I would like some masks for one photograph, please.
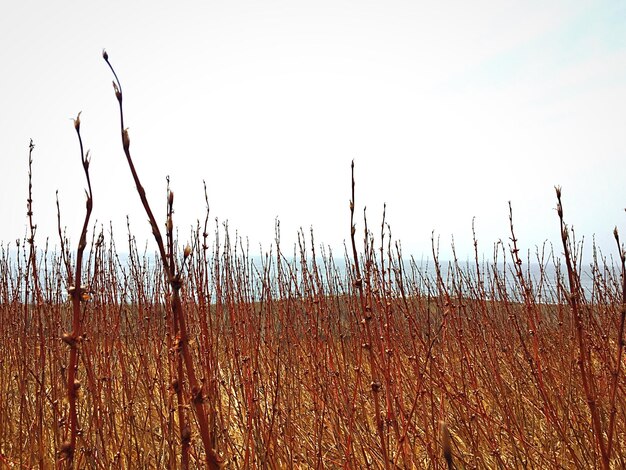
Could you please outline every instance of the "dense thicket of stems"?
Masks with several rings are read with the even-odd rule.
[[[510,247],[497,242],[493,261],[452,262],[431,261],[429,267],[403,257],[400,244],[380,243],[383,249],[372,250],[375,235],[368,231],[356,259],[350,254],[336,260],[329,248],[316,246],[312,235],[301,234],[293,251],[283,251],[278,223],[274,248],[255,257],[240,237],[231,238],[227,225],[216,225],[212,242],[205,224],[189,232],[186,251],[172,235],[169,251],[185,259],[185,288],[180,290],[181,307],[188,313],[188,352],[212,401],[207,416],[215,430],[212,443],[232,468],[303,466],[384,466],[508,468],[601,467],[607,457],[612,468],[626,465],[623,435],[626,425],[623,362],[624,283],[622,262],[614,263],[597,252],[586,268],[579,257],[569,265],[581,282],[577,308],[581,311],[587,380],[593,380],[604,453],[600,446],[580,366],[580,320],[572,309],[569,275],[548,247],[522,261],[520,243],[512,232]],[[193,431],[195,413],[179,414],[179,399],[171,382],[179,377],[175,339],[171,337],[171,291],[156,253],[141,252],[132,234],[122,257],[111,238],[94,228],[93,240],[84,251],[89,293],[80,303],[79,356],[74,379],[80,383],[80,399],[75,402],[77,428],[73,461],[75,467],[179,467],[182,447],[180,419]],[[0,362],[0,446],[3,461],[47,468],[57,460],[56,452],[71,435],[68,383],[69,367],[66,343],[74,338],[64,330],[74,319],[73,303],[65,302],[68,283],[64,254],[40,252],[37,267],[42,299],[24,307],[29,256],[17,256],[13,248],[3,245],[0,251]],[[190,434],[187,459],[189,467],[205,464],[204,444]],[[381,384],[376,394],[372,391],[372,363]],[[360,293],[359,272],[370,277]],[[370,311],[371,336],[362,320]],[[376,396],[380,397],[380,422],[376,413]],[[40,343],[44,344],[46,359],[42,362]],[[36,400],[43,389],[43,406]],[[45,430],[26,434],[25,429]]]
[[[83,154],[79,116],[75,121],[88,188],[86,214],[74,257],[62,224],[57,198],[59,251],[36,245],[32,190],[32,144],[29,149],[28,232],[13,245],[0,243],[0,467],[12,468],[196,468],[316,468],[626,468],[626,380],[624,372],[624,331],[626,315],[626,254],[615,229],[618,262],[593,246],[591,260],[582,260],[582,249],[564,220],[560,188],[557,192],[557,220],[562,232],[563,262],[549,245],[525,251],[515,231],[510,207],[510,240],[495,242],[491,258],[483,260],[473,225],[474,260],[460,263],[453,243],[451,260],[441,261],[434,233],[431,259],[423,264],[403,254],[401,242],[393,240],[384,207],[379,236],[369,229],[366,217],[356,221],[354,169],[349,212],[350,238],[341,257],[300,230],[294,247],[283,247],[277,220],[274,245],[253,254],[243,237],[232,235],[226,223],[210,229],[208,199],[204,220],[183,236],[173,229],[174,196],[168,185],[165,238],[160,230],[132,164],[129,136],[124,127],[121,87],[116,76],[114,87],[119,104],[123,149],[155,236],[156,250],[141,249],[128,221],[128,245],[118,249],[112,229],[93,227],[91,242],[87,237],[92,201],[88,155]],[[362,223],[363,239],[358,242],[357,225]]]

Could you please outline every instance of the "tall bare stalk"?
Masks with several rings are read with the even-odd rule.
[[[182,356],[191,391],[191,401],[193,405],[200,430],[200,434],[205,451],[205,457],[208,468],[213,469],[220,469],[220,459],[212,445],[213,440],[212,436],[213,430],[210,429],[204,405],[203,387],[197,380],[195,369],[189,348],[189,337],[187,331],[186,318],[182,306],[180,295],[182,284],[180,273],[176,271],[176,267],[168,258],[164,242],[158,225],[148,202],[145,191],[140,181],[133,162],[130,151],[130,141],[128,130],[124,127],[123,96],[121,84],[114,69],[109,61],[107,52],[103,50],[103,57],[113,74],[115,79],[113,85],[116,97],[119,105],[121,134],[124,153],[141,201],[148,217],[159,252],[167,282],[171,290],[172,312],[178,323],[179,334],[176,340],[176,348]],[[181,437],[183,444],[190,438],[185,431]],[[170,218],[167,223],[172,223]]]
[[[80,133],[80,112],[74,122],[80,146],[81,161],[87,182],[86,201],[86,213],[78,244],[76,255],[74,280],[70,279],[68,291],[72,305],[72,332],[63,334],[63,339],[70,348],[70,357],[67,372],[67,395],[69,406],[69,419],[66,423],[66,439],[61,448],[60,461],[65,461],[67,468],[73,468],[74,457],[76,446],[76,441],[79,433],[77,409],[77,396],[82,383],[77,379],[79,350],[79,343],[81,335],[81,303],[84,299],[85,291],[81,285],[83,256],[87,243],[86,238],[89,221],[93,206],[93,199],[89,171],[90,158],[88,152],[84,152],[82,140]]]
[[[561,188],[556,186],[557,206],[557,211],[560,221],[560,228],[569,284],[568,301],[573,315],[578,345],[578,364],[581,379],[590,414],[596,442],[600,452],[602,467],[606,470],[610,469],[610,457],[604,435],[598,404],[598,398],[590,352],[587,342],[587,335],[582,302],[584,301],[580,282],[580,278],[572,252],[572,243],[570,237],[570,231],[564,221],[563,210],[561,199]]]
[[[29,245],[29,256],[27,264],[27,275],[25,301],[25,306],[28,317],[32,317],[30,310],[33,304],[29,299],[29,272],[32,277],[33,292],[39,342],[39,370],[38,378],[39,390],[37,398],[37,417],[38,421],[37,425],[38,441],[38,462],[39,468],[44,469],[44,436],[43,413],[45,390],[45,372],[46,356],[42,312],[43,299],[39,277],[39,270],[37,264],[37,259],[35,237],[37,227],[33,220],[32,172],[32,156],[35,146],[31,138],[29,146],[27,214],[29,229],[29,237],[27,241]]]
[[[613,448],[615,425],[615,419],[617,414],[616,401],[617,392],[622,363],[622,359],[624,347],[624,331],[626,316],[626,253],[623,246],[620,242],[618,230],[614,228],[614,236],[617,244],[621,265],[621,285],[622,295],[620,309],[620,319],[617,334],[617,349],[615,365],[615,370],[611,372],[613,376],[610,391],[609,403],[610,409],[610,416],[607,434],[607,452],[610,460]]]
[[[351,241],[355,274],[356,275],[355,284],[358,293],[360,309],[362,317],[361,322],[364,328],[366,341],[362,346],[367,350],[369,362],[371,378],[370,388],[374,405],[376,427],[380,441],[381,451],[386,470],[389,468],[389,461],[387,453],[387,448],[384,429],[384,422],[382,417],[380,401],[381,384],[376,359],[376,354],[371,324],[373,310],[372,305],[371,286],[368,278],[367,281],[367,293],[363,287],[363,278],[361,273],[355,239],[356,228],[354,222],[355,187],[354,170],[354,161],[352,161],[351,168],[351,194],[350,207]],[[367,228],[366,231],[366,243],[367,245]],[[369,272],[367,265],[366,268]]]

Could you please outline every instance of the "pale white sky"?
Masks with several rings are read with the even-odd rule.
[[[524,250],[550,239],[560,254],[554,185],[563,185],[566,218],[581,236],[593,236],[606,254],[615,253],[612,231],[617,224],[626,240],[626,4],[621,1],[461,1],[455,2],[318,0],[314,2],[282,1],[125,2],[31,1],[5,3],[0,14],[0,152],[3,180],[0,189],[0,241],[12,243],[25,235],[28,144],[34,138],[34,207],[39,245],[48,237],[57,244],[55,191],[59,189],[63,222],[75,244],[84,214],[84,183],[72,118],[81,110],[84,145],[92,150],[93,218],[108,226],[110,220],[121,244],[128,214],[136,237],[153,241],[122,152],[116,101],[101,50],[106,48],[122,82],[133,157],[158,219],[164,220],[166,174],[170,175],[175,193],[175,221],[184,240],[189,227],[204,216],[203,179],[207,181],[212,215],[249,238],[254,252],[273,243],[275,218],[280,218],[283,248],[290,250],[298,229],[313,226],[317,244],[330,245],[338,255],[349,235],[350,161],[356,162],[358,230],[362,230],[362,208],[367,204],[369,224],[378,235],[384,202],[394,238],[401,239],[406,255],[429,255],[432,229],[441,237],[442,256],[447,257],[452,234],[461,259],[472,254],[471,223],[474,216],[482,252],[490,256],[494,241],[509,238],[507,201],[512,200],[518,238]]]

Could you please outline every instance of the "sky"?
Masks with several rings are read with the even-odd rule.
[[[27,0],[3,5],[0,17],[0,154],[2,181],[0,188],[0,242],[12,246],[26,235],[28,144],[33,138],[33,196],[37,244],[58,245],[55,194],[58,189],[62,223],[74,245],[78,240],[85,209],[85,183],[73,119],[81,111],[81,133],[85,147],[91,150],[91,174],[94,197],[93,225],[112,231],[121,251],[125,249],[127,215],[135,238],[152,250],[155,245],[122,151],[117,103],[102,52],[105,48],[123,86],[125,114],[134,161],[158,221],[165,222],[166,176],[175,194],[175,221],[182,245],[188,240],[191,228],[206,217],[203,182],[207,185],[211,234],[227,222],[231,236],[242,235],[253,253],[267,252],[274,243],[276,220],[280,221],[281,249],[290,252],[301,228],[307,236],[312,226],[315,245],[329,247],[340,257],[349,238],[350,163],[355,161],[357,237],[362,238],[364,208],[378,245],[384,205],[392,239],[401,241],[404,256],[429,257],[433,232],[443,258],[450,258],[452,241],[461,260],[473,257],[472,224],[474,220],[480,256],[491,257],[495,242],[509,243],[508,201],[512,203],[515,228],[520,247],[533,253],[547,241],[561,254],[554,185],[562,185],[565,217],[589,249],[592,239],[606,256],[615,255],[614,226],[626,237],[626,4],[622,1],[346,1],[163,1],[52,2]]]

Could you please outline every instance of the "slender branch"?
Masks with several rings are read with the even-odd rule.
[[[70,334],[65,333],[62,338],[70,348],[70,358],[67,373],[67,392],[69,407],[69,419],[66,424],[66,440],[62,445],[60,453],[61,461],[65,461],[67,468],[73,468],[73,461],[78,433],[77,398],[81,384],[77,377],[79,352],[78,348],[81,335],[81,303],[84,299],[85,288],[80,285],[82,277],[82,264],[83,256],[86,245],[86,237],[90,218],[93,206],[93,199],[89,171],[89,165],[90,161],[89,152],[85,154],[80,133],[80,112],[74,121],[74,125],[78,138],[80,147],[81,161],[86,178],[88,188],[86,192],[86,213],[77,248],[74,281],[76,285],[71,285],[68,289],[72,304],[72,330]]]
[[[569,283],[569,289],[568,300],[574,317],[576,333],[578,344],[578,364],[583,388],[591,416],[592,426],[601,456],[603,469],[608,470],[610,466],[610,458],[605,441],[598,407],[596,402],[597,398],[593,376],[592,366],[589,356],[588,346],[585,339],[586,333],[581,310],[581,288],[579,276],[572,258],[570,247],[569,230],[564,221],[560,187],[556,187],[557,203],[557,211],[560,221],[561,235]]]
[[[204,406],[203,387],[199,383],[197,379],[192,358],[189,349],[189,341],[184,313],[180,297],[180,291],[182,283],[180,274],[175,272],[174,262],[169,262],[164,241],[157,223],[147,199],[145,191],[140,181],[133,162],[130,151],[130,141],[128,130],[124,128],[123,97],[121,84],[114,69],[109,61],[108,53],[103,50],[103,57],[115,77],[113,84],[114,91],[119,104],[121,133],[123,149],[140,198],[149,220],[155,240],[157,244],[166,277],[172,293],[172,307],[173,315],[178,324],[179,332],[176,342],[182,356],[191,390],[191,401],[195,411],[206,456],[206,463],[209,469],[220,469],[221,461],[212,445],[213,440]],[[184,443],[188,438],[186,432],[180,437]],[[167,224],[171,223],[170,217]]]
[[[374,402],[376,426],[379,437],[385,468],[389,469],[389,462],[384,432],[384,424],[381,412],[380,398],[381,386],[375,358],[374,343],[374,336],[371,329],[372,311],[371,289],[370,282],[367,283],[368,289],[364,293],[363,284],[363,280],[360,269],[355,239],[356,228],[354,222],[355,181],[354,176],[354,161],[351,162],[351,190],[350,211],[351,233],[351,242],[356,276],[355,285],[359,294],[361,313],[362,316],[361,323],[364,327],[366,335],[366,339],[365,348],[368,352],[371,378],[370,388]],[[366,240],[365,241],[367,249],[367,225],[365,231]]]
[[[615,369],[612,373],[613,376],[611,385],[609,402],[610,410],[610,416],[607,437],[607,452],[609,460],[613,449],[613,441],[615,426],[615,420],[617,413],[616,402],[616,398],[622,362],[622,357],[624,349],[624,331],[626,316],[626,253],[622,244],[621,245],[617,228],[614,228],[614,235],[618,248],[618,252],[620,257],[621,267],[622,295],[620,309],[620,321],[618,331],[616,361],[616,365]]]

